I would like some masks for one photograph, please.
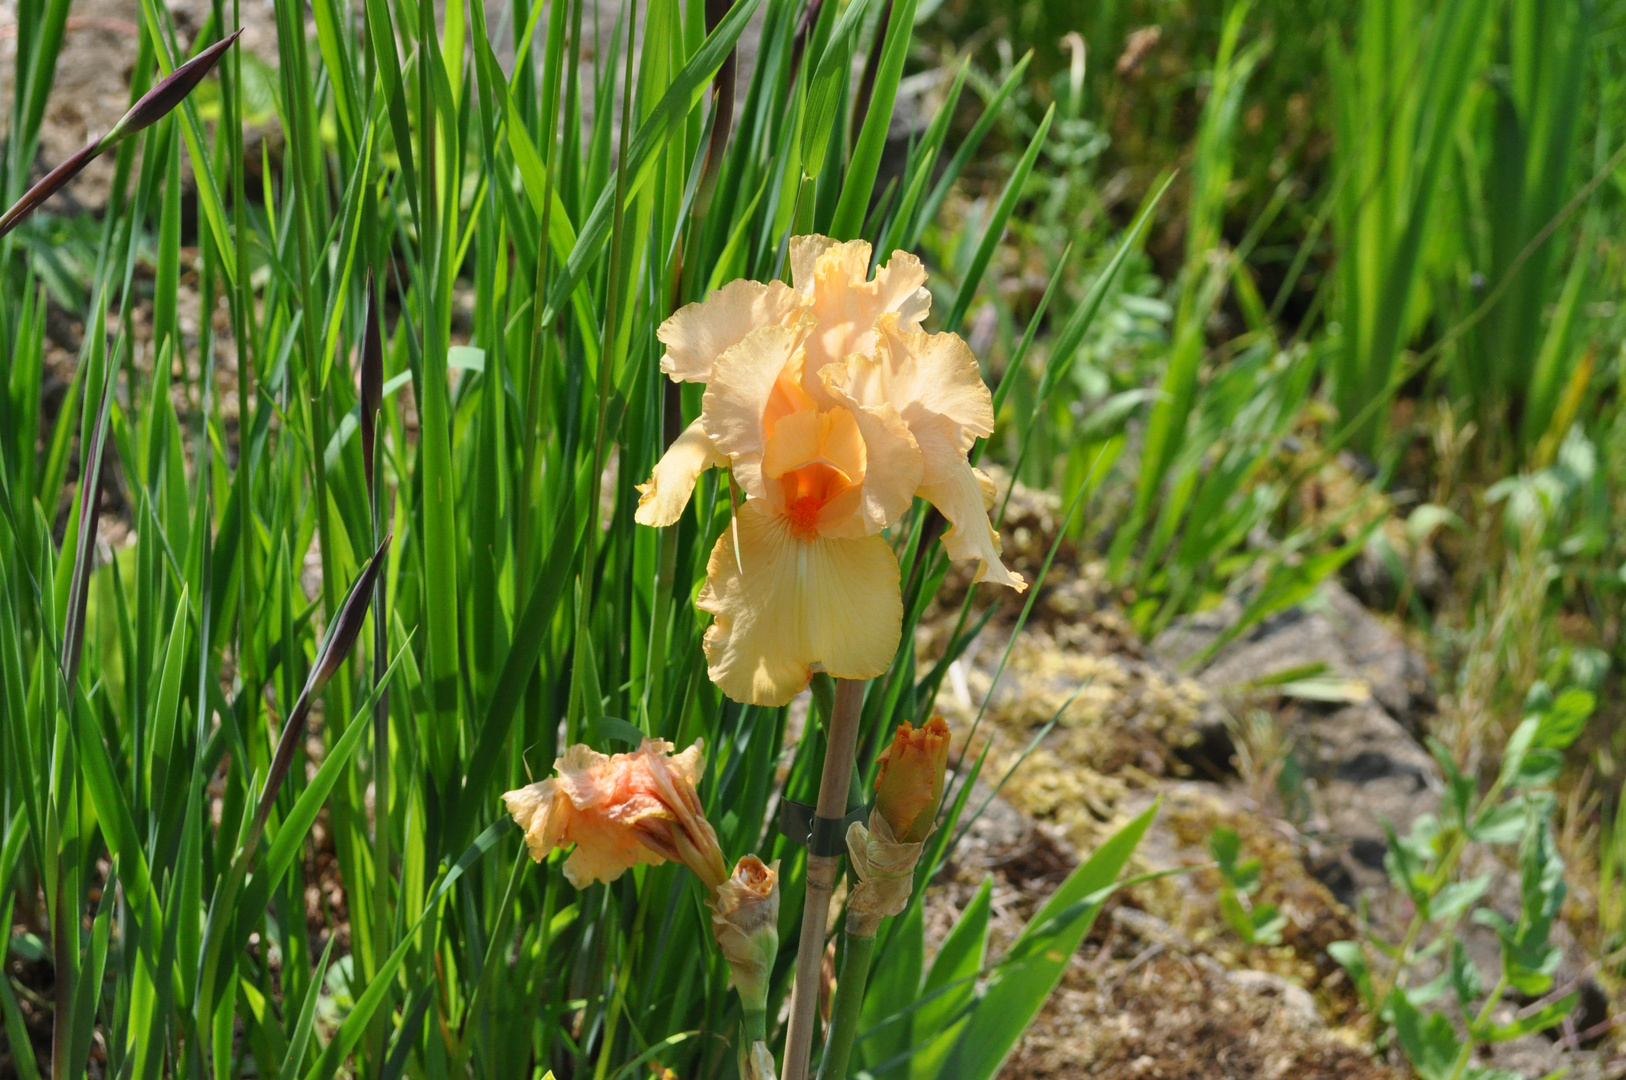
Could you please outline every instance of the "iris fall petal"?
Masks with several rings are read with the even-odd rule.
[[[774,513],[760,500],[749,500],[738,509],[732,527],[723,533],[712,553],[698,606],[715,617],[703,640],[711,678],[734,700],[759,705],[783,705],[807,685],[816,665],[836,678],[865,679],[881,675],[891,663],[900,635],[902,612],[899,567],[891,549],[879,535],[848,539],[798,538],[786,517]]]
[[[999,540],[990,523],[978,472],[962,459],[946,479],[938,483],[923,485],[918,493],[936,507],[950,523],[950,527],[941,538],[951,559],[977,559],[978,567],[973,580],[977,582],[985,581],[1010,587],[1021,593],[1027,587],[1024,579],[1006,568],[1000,558]]]

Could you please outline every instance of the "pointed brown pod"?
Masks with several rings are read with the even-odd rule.
[[[303,737],[312,701],[336,672],[349,653],[365,621],[376,581],[381,571],[392,540],[391,535],[386,534],[374,555],[352,586],[321,644],[316,661],[299,696],[285,721],[256,815],[257,824],[263,826]]]
[[[107,135],[86,145],[54,168],[30,189],[0,217],[0,238],[8,233],[52,195],[63,187],[99,154],[161,119],[180,104],[242,33],[241,28],[181,65],[171,74],[158,82],[134,104]]]
[[[178,67],[169,75],[155,83],[127,112],[98,145],[99,149],[105,149],[157,122],[177,107],[208,73],[228,48],[236,42],[244,31],[240,29],[218,41]]]
[[[384,362],[380,319],[372,271],[368,272],[366,287],[367,302],[360,374],[360,426],[365,474],[370,501],[374,494],[374,452],[377,415],[382,406],[383,374]]]

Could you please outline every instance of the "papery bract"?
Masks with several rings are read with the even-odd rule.
[[[766,1007],[768,987],[778,949],[779,886],[776,863],[768,865],[752,854],[739,860],[730,878],[719,887],[711,903],[714,936],[729,966],[733,983],[745,1008],[761,1010]]]

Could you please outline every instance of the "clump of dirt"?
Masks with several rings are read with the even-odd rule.
[[[1338,971],[1317,961],[1327,943],[1353,932],[1348,914],[1298,865],[1291,846],[1262,819],[1251,821],[1204,785],[1186,783],[1168,789],[1160,816],[1136,857],[1139,869],[1204,864],[1206,837],[1216,823],[1240,828],[1248,853],[1264,860],[1266,885],[1259,899],[1279,904],[1291,921],[1280,947],[1247,949],[1225,928],[1214,900],[1217,883],[1205,869],[1137,885],[1115,898],[1065,972],[1061,983],[1000,1073],[1002,1080],[1049,1080],[1087,1076],[1114,1080],[1285,1077],[1337,1080],[1399,1080],[1403,1075],[1372,1059],[1357,1028],[1360,1017]],[[1077,864],[1078,856],[1057,825],[1035,821],[996,796],[925,897],[928,938],[941,941],[986,879],[991,886],[989,955],[1001,955],[1039,906]],[[1126,800],[1125,811],[1142,809],[1151,796],[1146,792]],[[980,785],[970,800],[980,806],[991,793]]]
[[[1165,919],[1200,949],[1227,968],[1259,971],[1285,978],[1313,993],[1321,1012],[1330,1022],[1354,1024],[1361,1020],[1360,1010],[1344,971],[1328,956],[1327,947],[1337,941],[1354,939],[1360,934],[1355,917],[1307,867],[1307,852],[1302,838],[1230,793],[1207,785],[1181,784],[1165,789],[1157,828],[1142,856],[1151,867],[1190,866],[1192,873],[1135,886],[1128,894],[1140,907]],[[1247,946],[1226,924],[1218,902],[1222,880],[1209,860],[1207,841],[1219,827],[1234,830],[1241,837],[1243,856],[1261,860],[1261,886],[1252,903],[1273,905],[1286,919],[1279,944]]]
[[[1174,949],[1127,935],[1118,935],[1086,960],[1071,966],[1062,984],[1001,1074],[1002,1080],[1056,1080],[1086,1076],[1123,1080],[1277,1080],[1400,1080],[1403,1075],[1373,1060],[1362,1047],[1322,1024],[1314,1009],[1293,994],[1294,984],[1248,971],[1229,971],[1211,960],[1204,963]]]
[[[972,604],[1000,606],[951,669],[936,703],[970,751],[988,750],[983,781],[1004,786],[928,896],[928,933],[944,935],[985,879],[992,878],[989,955],[998,956],[1086,852],[1161,796],[1160,813],[1136,855],[1130,872],[1176,871],[1120,892],[1001,1075],[1007,1080],[1046,1080],[1053,1077],[1316,1077],[1374,1080],[1400,1076],[1373,1058],[1364,1041],[1361,1013],[1345,975],[1325,952],[1330,943],[1359,935],[1353,915],[1308,868],[1320,857],[1311,842],[1235,788],[1210,781],[1235,779],[1224,711],[1205,686],[1169,667],[1137,636],[1101,563],[1056,540],[1063,516],[1059,500],[996,476],[1000,502],[1011,488],[1002,534],[1006,562],[1033,583],[1053,548],[1056,557],[1019,636],[1010,640],[1026,598],[983,587]],[[1279,944],[1248,946],[1227,924],[1218,905],[1220,882],[1206,845],[1220,826],[1239,832],[1247,856],[1261,859],[1263,885],[1254,902],[1274,904],[1287,918]],[[923,659],[941,655],[958,621],[969,577],[951,577],[915,640]]]

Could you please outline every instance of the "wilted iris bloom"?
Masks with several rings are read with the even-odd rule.
[[[729,876],[714,830],[704,817],[695,786],[703,767],[703,746],[699,740],[680,754],[664,740],[645,739],[637,752],[605,755],[583,745],[570,746],[555,762],[556,776],[504,794],[505,806],[523,831],[532,858],[539,862],[555,849],[576,845],[563,867],[566,876],[575,887],[614,880],[633,865],[680,861],[696,873],[709,892],[717,889]]]
[[[725,465],[748,497],[713,550],[698,605],[715,617],[704,639],[710,676],[731,698],[752,704],[783,705],[820,669],[838,678],[869,679],[885,672],[901,634],[901,599],[898,562],[880,533],[907,512],[916,494],[934,503],[951,525],[943,538],[951,558],[977,560],[976,578],[1023,589],[1023,580],[1003,567],[985,503],[983,479],[966,459],[973,443],[993,430],[992,399],[967,344],[955,334],[926,334],[919,329],[931,303],[924,269],[916,257],[899,251],[869,279],[870,244],[804,235],[789,244],[793,285],[738,280],[677,312],[659,328],[667,350],[661,366],[674,380],[706,384],[701,415],[673,444],[641,490],[638,522],[666,526],[679,519],[702,470]]]
[[[739,859],[732,876],[720,886],[711,902],[714,935],[729,966],[733,983],[747,1009],[765,1009],[769,982],[778,948],[779,893],[776,861],[771,867],[752,854]]]

